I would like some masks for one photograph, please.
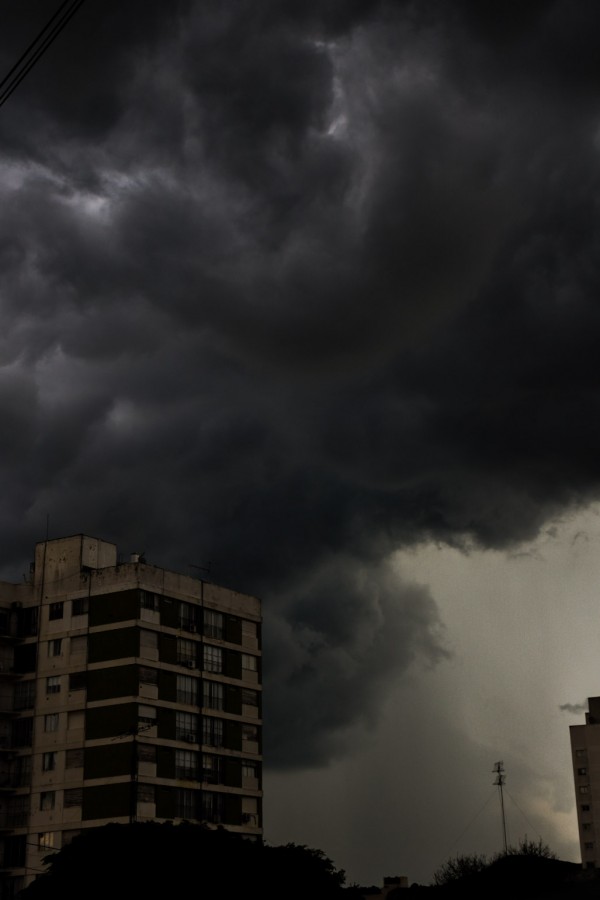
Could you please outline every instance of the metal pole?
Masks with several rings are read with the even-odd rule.
[[[502,761],[498,761],[494,766],[493,770],[497,776],[494,783],[499,789],[502,825],[504,854],[506,855],[508,851],[506,823],[505,811],[503,795],[503,786],[505,782],[504,766]]]

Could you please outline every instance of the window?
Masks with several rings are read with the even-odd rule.
[[[147,629],[142,629],[140,635],[140,656],[144,658],[158,660],[158,632]]]
[[[38,625],[39,611],[37,607],[30,607],[19,610],[18,627],[18,632],[19,636],[28,636],[37,635],[38,631]]]
[[[83,788],[72,788],[64,791],[64,808],[71,808],[82,806],[83,796]]]
[[[589,793],[589,786],[587,785],[580,785],[579,787],[579,791],[582,795],[583,794]]]
[[[139,731],[146,731],[157,725],[157,712],[155,706],[139,705],[138,710],[138,727]]]
[[[242,723],[242,740],[257,743],[258,741],[258,730],[257,726],[245,723]]]
[[[89,597],[83,597],[82,598],[78,598],[72,601],[72,616],[78,616],[83,615],[88,613],[89,607]]]
[[[582,826],[582,830],[586,831],[590,831],[592,828],[592,824],[590,823],[583,823]]]
[[[587,774],[587,767],[579,767],[577,770],[578,775],[581,776],[586,776]]]
[[[221,822],[223,817],[223,808],[224,800],[222,794],[210,791],[202,791],[202,820],[213,823]]]
[[[220,784],[224,782],[223,773],[223,757],[210,754],[203,754],[202,759],[202,778],[204,782],[216,784]]]
[[[40,793],[40,811],[46,811],[53,810],[55,807],[55,791],[48,791]]]
[[[48,657],[57,657],[61,655],[62,649],[62,639],[55,639],[48,642]]]
[[[25,756],[17,757],[14,764],[13,781],[15,787],[21,787],[30,784],[31,778],[31,768],[32,759],[31,755]]]
[[[223,746],[224,734],[223,720],[207,716],[202,719],[202,730],[203,732],[202,741],[204,745],[218,747]]]
[[[142,762],[155,763],[157,758],[156,749],[156,745],[142,743],[138,743],[138,761]]]
[[[154,785],[145,784],[139,783],[137,786],[137,798],[138,802],[155,803],[155,789]]]
[[[141,590],[141,609],[147,609],[153,611],[159,611],[159,596],[152,592]]]
[[[158,670],[152,667],[140,666],[139,673],[140,678],[140,682],[153,685],[158,685]]]
[[[198,769],[198,755],[195,751],[187,750],[175,750],[175,778],[182,779],[196,780]]]
[[[177,642],[177,660],[178,664],[191,668],[197,668],[197,650],[198,644],[192,640],[181,638]]]
[[[256,763],[246,760],[242,760],[242,777],[248,778],[252,778],[256,779],[258,776],[258,768]]]
[[[60,676],[49,676],[46,681],[46,694],[55,694],[60,692],[61,688],[61,680]]]
[[[38,838],[38,843],[39,849],[52,849],[54,846],[54,842],[55,832],[45,832],[43,833],[39,833]]]
[[[198,687],[198,679],[185,675],[177,675],[177,702],[190,705],[197,705]]]
[[[178,789],[176,793],[176,816],[186,819],[192,819],[196,818],[196,792],[188,789]]]
[[[197,742],[198,738],[197,734],[198,730],[198,718],[196,714],[186,712],[176,711],[176,740],[185,741],[193,743]]]
[[[242,669],[247,671],[254,672],[258,672],[258,662],[257,657],[249,654],[241,653],[241,661]]]
[[[72,692],[80,690],[84,690],[86,687],[87,674],[84,670],[79,672],[71,673],[69,676],[69,692]]]
[[[67,768],[76,768],[83,767],[84,761],[84,753],[83,748],[79,748],[75,749],[70,749],[66,751],[65,766]]]
[[[592,850],[594,846],[594,843],[590,841],[586,842],[585,842],[584,846],[586,850]]]
[[[12,729],[13,737],[13,746],[17,747],[24,746],[32,746],[33,730],[33,718],[30,717],[16,719],[13,723]]]
[[[54,732],[58,730],[59,722],[59,713],[53,713],[51,714],[46,714],[44,717],[44,732]]]
[[[258,692],[254,690],[242,688],[242,704],[252,706],[258,706]]]
[[[588,754],[585,748],[578,748],[580,749],[576,749],[576,756],[582,758],[580,757],[584,757]]]
[[[16,683],[14,691],[14,700],[13,705],[15,710],[20,710],[33,708],[35,700],[35,681],[33,680]]]
[[[210,672],[217,673],[221,673],[223,669],[223,652],[221,648],[207,645],[204,645],[204,670]]]
[[[207,708],[222,710],[224,707],[224,688],[221,683],[205,680],[203,683],[203,706]]]
[[[208,609],[204,609],[203,619],[204,623],[204,635],[213,639],[223,639],[224,634],[223,619],[223,614]]]
[[[56,769],[56,760],[57,754],[53,751],[49,752],[42,753],[42,769],[44,772],[53,771]]]
[[[8,799],[7,808],[8,817],[10,826],[15,827],[21,827],[26,826],[29,813],[29,795],[20,795]]]
[[[582,804],[581,807],[582,811],[586,811],[586,812],[590,810],[590,805],[588,804]]]
[[[179,627],[186,631],[193,632],[197,631],[197,622],[196,618],[197,608],[191,604],[183,601],[181,601],[179,605]]]
[[[49,609],[49,620],[58,620],[63,618],[63,612],[64,604],[61,600],[61,602],[55,602],[50,604]]]

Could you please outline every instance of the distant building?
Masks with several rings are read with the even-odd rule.
[[[79,534],[37,544],[29,580],[21,584],[0,583],[0,897],[11,897],[43,870],[42,858],[68,843],[79,831],[113,822],[184,820],[222,826],[255,839],[262,834],[261,785],[261,608],[256,598],[151,565],[138,556],[120,563],[115,544]]]
[[[586,715],[586,724],[570,726],[570,733],[581,855],[583,868],[589,869],[600,868],[600,696],[588,699],[589,711]]]
[[[385,876],[382,889],[374,886],[368,888],[362,887],[358,889],[365,900],[393,900],[400,895],[399,892],[409,887],[407,876]]]

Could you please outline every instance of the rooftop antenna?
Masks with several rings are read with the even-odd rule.
[[[505,771],[503,761],[499,761],[494,764],[493,772],[497,775],[494,785],[498,786],[500,799],[503,837],[504,855],[508,853],[507,837],[505,811],[503,793],[503,787],[505,783]]]

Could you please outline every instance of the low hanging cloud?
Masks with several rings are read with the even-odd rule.
[[[566,712],[579,715],[588,711],[588,706],[587,701],[586,703],[576,704],[567,703],[559,706],[559,709]]]
[[[549,518],[598,498],[598,209],[599,156],[597,10],[547,0],[507,14],[497,3],[306,2],[158,3],[87,3],[0,112],[0,409],[4,420],[0,462],[4,501],[0,512],[1,564],[7,578],[25,563],[50,514],[51,534],[91,531],[177,568],[210,563],[212,579],[264,596],[273,709],[270,755],[282,765],[322,762],[340,751],[341,736],[384,704],[386,679],[421,660],[429,665],[444,653],[435,603],[422,587],[391,584],[386,561],[393,550],[426,540],[504,548],[533,537]],[[5,71],[47,16],[44,2],[7,8],[0,38],[0,63]]]

